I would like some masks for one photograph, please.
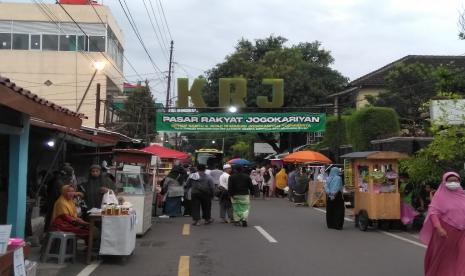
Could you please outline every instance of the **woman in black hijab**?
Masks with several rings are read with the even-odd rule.
[[[184,183],[187,178],[187,173],[181,165],[178,165],[173,168],[163,181],[162,186],[162,193],[165,197],[164,214],[165,216],[174,217],[182,215],[181,210],[182,198],[184,195]]]

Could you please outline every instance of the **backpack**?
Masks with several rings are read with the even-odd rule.
[[[267,171],[265,171],[263,176],[265,184],[266,183],[271,179],[270,173]]]

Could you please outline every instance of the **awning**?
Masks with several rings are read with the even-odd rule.
[[[171,149],[158,145],[153,145],[143,149],[143,151],[148,152],[161,158],[172,159],[186,159],[190,156],[186,153],[182,152]]]

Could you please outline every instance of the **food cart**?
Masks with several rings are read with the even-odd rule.
[[[399,168],[398,163],[399,159],[406,158],[406,155],[398,152],[386,151],[370,151],[366,152],[353,152],[340,157],[345,159],[344,168],[346,189],[354,191],[355,203],[354,210],[356,227],[365,232],[369,226],[378,226],[385,229],[389,227],[391,220],[399,220],[401,215],[400,211],[399,174]]]
[[[152,154],[140,150],[128,149],[114,149],[115,157],[114,159],[117,164],[115,171],[116,184],[118,197],[123,197],[124,201],[130,202],[136,212],[137,219],[135,228],[137,235],[143,235],[152,226],[152,207],[154,195],[153,189],[154,183],[153,173],[150,172],[150,166],[152,158]]]

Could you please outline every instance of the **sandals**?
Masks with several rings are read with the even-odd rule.
[[[194,226],[200,226],[201,225],[199,221],[195,221],[191,224]]]
[[[206,220],[204,224],[207,225],[208,225],[214,222],[214,220],[212,219],[208,219],[210,220]]]

